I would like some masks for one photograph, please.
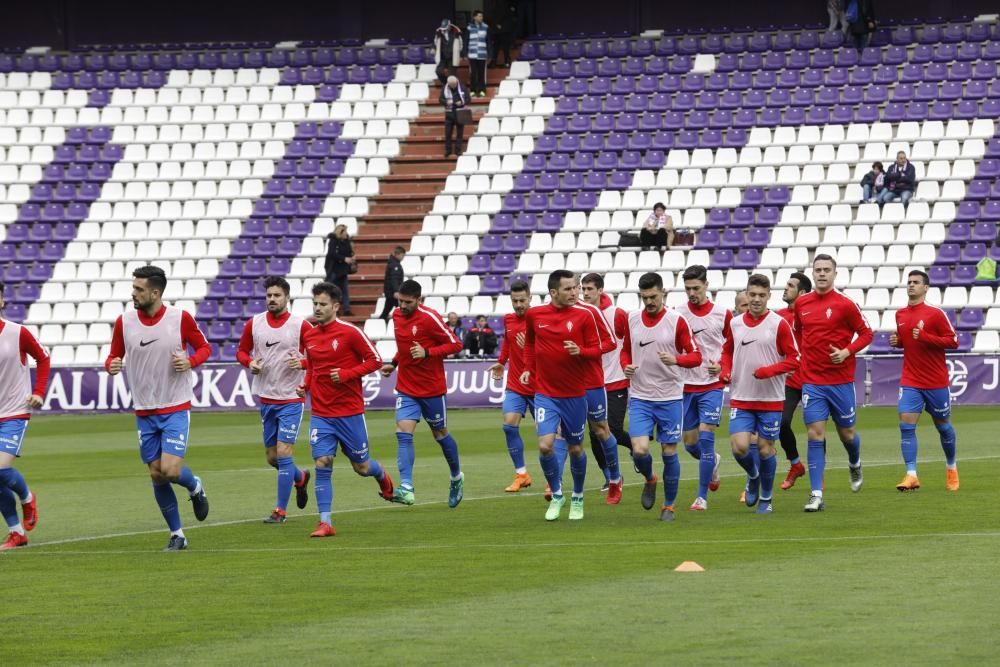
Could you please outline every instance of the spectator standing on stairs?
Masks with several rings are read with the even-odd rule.
[[[434,35],[433,42],[435,54],[436,75],[443,85],[446,81],[448,76],[454,74],[461,61],[464,45],[461,29],[446,18],[442,20]]]
[[[453,154],[458,155],[462,154],[462,144],[465,124],[471,121],[471,111],[467,109],[470,95],[455,76],[449,76],[446,85],[442,87],[439,102],[444,108],[445,149],[444,154],[446,158]]]
[[[510,69],[511,65],[511,49],[513,45],[518,22],[516,5],[511,4],[506,6],[497,24],[494,35],[494,45],[490,67],[501,67],[498,63],[500,52],[504,53],[504,64],[501,66]]]
[[[483,11],[475,10],[472,15],[473,19],[466,29],[466,54],[468,59],[470,71],[469,88],[472,96],[485,97],[486,92],[487,62],[490,56],[489,47],[489,27],[483,20]]]
[[[391,318],[392,312],[397,304],[396,294],[405,279],[405,273],[401,263],[406,253],[404,246],[396,246],[389,258],[386,266],[384,280],[384,306],[379,318],[387,321]]]
[[[876,24],[873,0],[847,0],[845,14],[848,24],[845,33],[850,35],[853,39],[856,50],[860,54],[870,43],[872,34],[875,30]]]
[[[346,225],[339,223],[328,237],[328,248],[324,266],[326,275],[326,281],[334,284],[340,289],[342,296],[340,314],[347,316],[352,315],[348,291],[349,275],[357,272],[357,264],[350,238],[348,234]]]

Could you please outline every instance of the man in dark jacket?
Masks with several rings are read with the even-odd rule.
[[[876,23],[873,0],[847,0],[844,11],[848,21],[848,32],[853,38],[855,46],[859,54],[867,47],[871,40],[871,34],[875,31]]]
[[[504,55],[504,65],[508,70],[511,66],[511,52],[518,21],[516,5],[507,5],[502,16],[498,22],[494,36],[494,44],[490,67],[497,67],[501,50]]]
[[[463,344],[464,349],[472,356],[492,356],[496,353],[497,339],[496,333],[487,325],[487,319],[485,315],[481,315],[477,317],[476,326],[472,327],[466,332]]]
[[[453,153],[457,155],[461,154],[464,129],[464,125],[461,121],[459,111],[465,109],[469,102],[469,94],[455,76],[449,76],[446,84],[442,88],[439,98],[440,104],[444,107],[445,137],[445,147],[444,156],[447,157]],[[454,144],[452,137],[455,133]]]
[[[384,280],[384,307],[382,312],[379,317],[384,320],[389,320],[392,312],[397,304],[396,294],[405,279],[404,269],[401,263],[406,253],[405,247],[400,246],[396,246],[389,258],[386,266]]]
[[[914,165],[908,162],[905,152],[899,151],[895,162],[888,169],[884,178],[885,187],[880,193],[877,200],[880,205],[893,201],[899,197],[905,206],[913,196],[916,178]]]
[[[326,281],[335,284],[340,288],[342,296],[340,314],[348,316],[353,314],[350,307],[349,290],[349,275],[358,270],[352,244],[345,224],[338,224],[333,232],[328,237],[328,248],[324,266],[326,275]]]

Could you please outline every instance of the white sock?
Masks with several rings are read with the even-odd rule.
[[[523,467],[517,468],[515,469],[516,474],[526,474],[527,470],[526,471],[526,467],[522,466]]]
[[[21,523],[19,523],[14,526],[8,528],[11,533],[16,533],[20,535],[25,535],[25,531]]]
[[[183,529],[179,529],[171,532],[171,536],[177,536],[183,538],[185,537]]]
[[[34,497],[30,490],[29,490],[26,498],[21,501],[23,505],[24,504],[31,503],[34,498]]]
[[[190,496],[192,497],[198,494],[203,491],[203,487],[200,479],[198,479],[198,482],[196,488],[193,492],[190,492]]]
[[[452,482],[453,481],[457,481],[463,478],[463,474],[461,473],[460,472],[458,476],[453,476],[450,478]]]

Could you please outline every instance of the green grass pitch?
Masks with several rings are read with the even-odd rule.
[[[374,480],[358,478],[340,456],[335,464],[334,539],[309,540],[315,521],[313,498],[305,512],[291,508],[286,525],[261,524],[274,502],[275,472],[265,465],[255,413],[194,414],[188,463],[203,478],[212,507],[208,521],[197,526],[187,502],[181,508],[191,548],[184,553],[161,553],[168,537],[137,452],[134,418],[128,415],[50,416],[32,419],[19,465],[39,498],[40,521],[27,548],[0,555],[4,587],[2,663],[220,664],[544,664],[919,663],[996,663],[1000,634],[998,555],[1000,548],[1000,459],[995,408],[955,409],[962,489],[945,493],[943,460],[937,436],[926,416],[919,428],[921,491],[902,495],[893,486],[902,476],[895,411],[869,408],[859,411],[866,484],[859,495],[849,492],[845,453],[835,441],[830,444],[825,513],[803,514],[807,484],[775,493],[775,514],[759,517],[737,503],[742,477],[720,430],[723,482],[705,514],[686,511],[695,491],[696,463],[684,453],[677,521],[666,525],[639,506],[639,478],[628,464],[623,504],[608,508],[600,492],[600,472],[590,463],[584,521],[547,523],[531,424],[524,425],[533,487],[517,495],[502,492],[512,475],[497,411],[452,411],[451,421],[466,473],[465,501],[455,510],[447,509],[447,466],[424,424],[417,433],[416,506],[393,506],[377,498]],[[373,454],[396,476],[392,414],[368,415]],[[703,573],[673,572],[686,559],[702,564]],[[299,466],[309,463],[306,443],[295,456]]]

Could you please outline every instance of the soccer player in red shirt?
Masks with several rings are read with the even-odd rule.
[[[27,545],[26,532],[36,527],[38,518],[37,500],[20,471],[13,465],[20,453],[31,410],[42,406],[50,373],[50,361],[48,355],[28,329],[17,323],[0,319],[0,510],[6,521],[9,533],[0,550],[7,550]],[[37,370],[35,384],[32,389],[27,359],[28,355],[35,359]],[[0,312],[4,307],[4,286],[0,283]],[[22,503],[23,524],[17,513],[17,499]]]
[[[154,496],[171,533],[166,551],[186,550],[188,542],[184,534],[172,483],[183,487],[188,491],[196,519],[202,521],[208,516],[209,506],[202,482],[184,462],[189,442],[190,414],[193,393],[189,371],[205,362],[211,354],[211,348],[190,313],[161,303],[167,280],[164,270],[148,264],[133,271],[133,311],[127,311],[116,320],[105,368],[110,375],[116,375],[125,368],[138,428],[141,460],[147,465],[153,484]],[[186,347],[194,348],[194,355],[186,355]]]
[[[832,417],[848,456],[851,491],[859,492],[863,483],[859,436],[856,432],[855,355],[871,343],[873,334],[858,305],[833,287],[837,272],[835,259],[826,254],[817,254],[813,262],[813,279],[815,290],[798,298],[793,318],[793,329],[801,342],[803,395],[802,401],[804,418],[808,434],[808,458],[811,495],[804,508],[806,512],[816,512],[824,509],[823,482],[825,467],[825,436],[827,420]]]
[[[749,277],[747,289],[749,311],[733,320],[722,349],[719,377],[723,381],[731,384],[729,429],[732,450],[737,461],[749,474],[745,502],[749,508],[760,502],[757,513],[766,514],[772,512],[772,493],[777,464],[773,442],[779,435],[785,388],[785,374],[793,371],[799,366],[799,354],[790,325],[784,318],[768,310],[767,305],[770,298],[770,281],[765,275],[755,274]],[[751,438],[757,436],[759,460],[750,453]]]
[[[584,514],[583,496],[587,458],[581,445],[588,415],[586,397],[590,364],[601,359],[602,353],[595,311],[577,304],[578,287],[575,275],[566,269],[550,273],[548,280],[550,303],[528,309],[526,319],[525,368],[520,380],[523,386],[533,382],[535,387],[536,421],[541,465],[552,494],[545,516],[548,521],[557,520],[565,501],[562,491],[559,464],[554,451],[554,444],[557,432],[566,440],[573,483],[569,520],[581,520]]]
[[[391,364],[384,364],[381,370],[382,377],[389,377],[398,365],[396,413],[398,452],[397,458],[401,483],[396,489],[392,501],[411,506],[415,500],[412,474],[414,459],[413,433],[421,416],[426,420],[448,464],[451,478],[449,487],[448,504],[451,508],[457,507],[463,498],[464,476],[461,470],[457,443],[448,430],[445,395],[447,390],[444,369],[444,358],[462,350],[462,343],[444,323],[441,315],[421,304],[421,284],[413,280],[405,280],[398,289],[398,306],[392,313],[397,352]]]
[[[303,413],[304,399],[298,396],[296,391],[303,381],[305,367],[301,356],[304,351],[304,336],[313,327],[306,320],[288,312],[290,285],[281,276],[268,276],[264,281],[267,310],[252,317],[245,324],[236,357],[238,362],[249,369],[253,375],[252,391],[259,399],[266,459],[269,465],[277,469],[277,498],[275,508],[263,522],[272,524],[285,523],[287,506],[292,488],[296,487],[297,507],[304,509],[308,500],[309,471],[300,469],[294,464],[293,451]]]
[[[792,428],[792,419],[802,397],[802,383],[800,373],[797,371],[785,377],[785,399],[783,408],[780,437],[780,443],[790,463],[790,467],[785,479],[781,484],[781,489],[786,490],[792,487],[797,479],[807,474],[805,467],[800,461],[795,434]],[[799,297],[812,291],[812,282],[804,273],[795,272],[788,278],[782,299],[788,306],[776,313],[782,317],[791,325],[793,324],[795,304]]]
[[[358,475],[376,479],[384,500],[391,501],[394,489],[391,478],[378,461],[369,457],[369,440],[365,420],[361,378],[378,370],[382,362],[373,344],[358,327],[337,318],[342,296],[339,287],[327,281],[313,285],[313,312],[317,325],[305,333],[304,340],[307,361],[305,382],[298,390],[300,397],[309,392],[311,399],[310,440],[315,467],[315,496],[320,515],[319,523],[310,537],[327,537],[335,535],[331,515],[333,497],[332,466],[339,445]]]
[[[498,361],[490,367],[493,378],[502,379],[505,366],[509,365],[502,406],[503,428],[509,454],[514,467],[514,480],[504,491],[514,493],[532,485],[532,480],[526,469],[524,455],[524,443],[519,430],[519,423],[529,411],[534,419],[534,390],[532,386],[521,384],[520,377],[524,369],[524,349],[526,338],[526,316],[531,297],[529,284],[517,279],[510,285],[510,299],[514,312],[504,315],[504,326],[505,332]]]
[[[909,272],[907,279],[908,306],[896,312],[897,331],[890,336],[890,345],[903,349],[903,364],[898,403],[902,453],[906,468],[904,479],[895,487],[901,491],[917,490],[920,486],[916,466],[918,446],[916,432],[916,425],[922,411],[926,408],[940,435],[940,441],[946,457],[946,490],[953,491],[960,489],[956,461],[956,434],[950,422],[950,380],[945,358],[945,350],[958,348],[957,334],[941,308],[924,303],[929,286],[929,275],[922,271],[914,270]]]

